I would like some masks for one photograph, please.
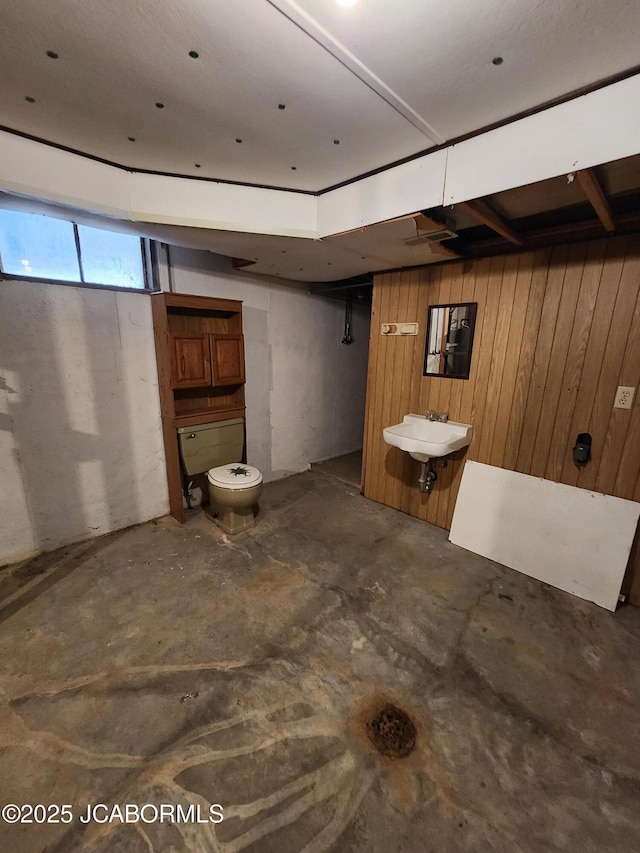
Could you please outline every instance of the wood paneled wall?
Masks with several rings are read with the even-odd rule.
[[[640,385],[640,237],[633,235],[485,259],[458,262],[378,275],[374,281],[363,473],[363,489],[365,496],[445,528],[450,527],[465,458],[600,492],[640,501],[640,394],[636,394],[632,411],[612,408],[617,385]],[[439,479],[430,495],[420,495],[417,484],[419,464],[402,451],[384,444],[382,428],[397,422],[408,412],[424,413],[430,409],[448,412],[450,419],[474,425],[472,445],[450,456],[447,468],[437,468]],[[470,379],[460,380],[422,376],[428,305],[475,300],[478,306]],[[572,449],[578,432],[593,434],[592,460],[580,469],[572,462]],[[417,337],[382,337],[380,323],[417,321],[421,324]],[[640,604],[640,571],[633,585]]]

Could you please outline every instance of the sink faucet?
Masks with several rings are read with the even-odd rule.
[[[425,416],[426,419],[433,422],[448,422],[448,413],[444,412],[438,412],[433,410],[429,410]]]

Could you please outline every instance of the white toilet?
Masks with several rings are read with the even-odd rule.
[[[210,501],[209,516],[218,515],[213,519],[226,533],[234,535],[255,525],[254,508],[261,494],[263,486],[262,474],[256,467],[235,460],[242,459],[244,444],[244,418],[233,419],[178,429],[178,434],[182,466],[188,476],[207,472]]]

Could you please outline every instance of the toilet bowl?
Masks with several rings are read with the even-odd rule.
[[[235,534],[254,526],[254,508],[263,489],[262,473],[256,468],[243,462],[232,461],[244,456],[245,438],[245,426],[243,417],[178,428],[178,433],[181,467],[185,475],[207,474],[210,505],[207,515],[229,534]]]
[[[254,508],[262,492],[263,482],[261,473],[256,467],[239,462],[222,465],[211,469],[207,473],[210,501],[210,511],[217,514],[215,521],[225,532],[231,535],[247,530],[255,525]]]

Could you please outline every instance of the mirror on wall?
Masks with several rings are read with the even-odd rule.
[[[430,306],[428,310],[428,321],[423,375],[465,379],[469,377],[477,304],[473,302]]]

